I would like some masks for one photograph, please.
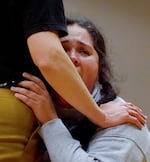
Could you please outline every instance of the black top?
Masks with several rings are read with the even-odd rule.
[[[2,6],[4,10],[4,14],[2,15],[1,24],[1,33],[2,31],[1,38],[2,42],[1,46],[0,63],[0,85],[6,82],[10,83],[13,81],[20,81],[21,79],[22,72],[28,72],[37,76],[41,77],[40,73],[36,66],[34,65],[30,56],[26,41],[28,36],[34,33],[42,31],[55,30],[59,31],[59,36],[63,36],[67,34],[66,24],[65,20],[63,4],[62,0],[6,0]]]

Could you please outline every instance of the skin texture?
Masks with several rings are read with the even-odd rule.
[[[61,42],[64,48],[64,49],[75,66],[77,71],[83,80],[89,91],[92,92],[94,85],[98,78],[98,74],[101,70],[100,65],[100,61],[98,55],[93,46],[93,43],[90,34],[83,28],[75,24],[68,26],[69,35],[60,40]],[[11,90],[14,92],[16,97],[29,106],[33,111],[39,121],[43,124],[50,120],[58,118],[55,110],[55,106],[51,98],[51,97],[42,81],[38,78],[28,73],[24,73],[23,75],[27,80],[20,82],[18,85],[22,87],[11,87]],[[119,103],[109,102],[100,106],[100,110],[106,114],[106,117],[104,121],[102,127],[106,128],[109,127],[129,122],[136,125],[137,127],[141,128],[148,118],[144,114],[143,116],[141,109],[140,109],[131,103]],[[63,107],[74,108],[71,106],[55,92],[55,102]]]

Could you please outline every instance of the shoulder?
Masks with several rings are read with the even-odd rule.
[[[143,153],[147,158],[148,156],[150,161],[150,151],[149,153],[150,147],[150,133],[147,127],[147,125],[145,125],[142,129],[138,129],[137,127],[127,124],[122,124],[124,125],[121,125],[109,128],[99,131],[95,134],[95,138],[107,138],[105,137],[114,138],[121,138],[121,139],[132,143],[138,147]]]

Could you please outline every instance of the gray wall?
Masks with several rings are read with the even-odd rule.
[[[150,94],[149,96],[150,88],[150,34],[150,10],[149,8],[150,4],[150,0],[64,0],[64,4],[66,11],[66,15],[71,14],[85,16],[91,19],[100,27],[103,34],[106,40],[108,51],[110,55],[116,77],[119,78],[118,84],[120,88],[120,96],[126,100],[132,102],[142,108],[145,114],[149,117],[148,121],[148,125],[150,129]]]

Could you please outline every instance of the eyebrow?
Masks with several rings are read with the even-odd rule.
[[[80,45],[85,46],[87,47],[85,48],[92,49],[94,50],[94,48],[90,45],[84,42],[78,41],[77,41]],[[61,43],[67,43],[71,41],[68,40],[62,40]]]

